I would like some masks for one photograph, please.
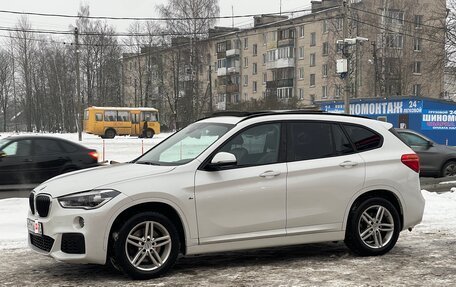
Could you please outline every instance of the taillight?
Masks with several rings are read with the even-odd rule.
[[[97,161],[98,161],[98,153],[96,151],[92,151],[88,153],[89,155],[90,156]]]
[[[419,158],[417,154],[406,154],[401,156],[401,162],[419,174],[420,168]]]

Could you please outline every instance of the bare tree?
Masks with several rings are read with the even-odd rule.
[[[180,101],[183,105],[176,105],[175,116],[177,121],[177,116],[180,112],[179,109],[183,109],[182,112],[186,116],[182,120],[184,125],[189,123],[200,117],[203,110],[202,105],[207,107],[207,92],[198,80],[199,70],[202,70],[204,66],[208,65],[207,46],[202,40],[207,38],[209,29],[217,22],[214,16],[218,16],[220,11],[218,3],[218,0],[168,0],[167,4],[158,5],[157,9],[162,17],[167,18],[165,31],[170,35],[180,36],[180,41],[174,40],[174,43],[183,43],[177,45],[187,45],[187,53],[179,48],[178,57],[172,56],[173,61],[179,60],[183,60],[183,63],[177,65],[187,73],[179,78],[180,71],[174,71],[175,78],[179,83],[174,84],[175,90],[182,85],[183,89],[179,88],[179,92],[174,91],[173,95],[181,98],[167,102],[175,102]],[[184,83],[180,84],[182,78]],[[182,97],[180,91],[184,92]]]
[[[10,53],[4,50],[0,50],[0,110],[3,115],[3,131],[7,131],[7,127],[8,109],[10,105],[11,99],[10,99],[12,84],[12,69],[13,71],[12,65],[12,61]]]

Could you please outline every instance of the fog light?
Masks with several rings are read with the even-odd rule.
[[[76,229],[80,229],[84,227],[85,226],[85,222],[83,218],[79,216],[74,218],[74,223],[73,221],[74,226]]]

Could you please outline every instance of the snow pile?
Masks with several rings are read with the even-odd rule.
[[[27,234],[26,221],[28,206],[28,199],[15,199],[8,199],[0,200],[0,249],[25,248],[27,245]],[[423,195],[426,200],[426,205],[424,215],[423,222],[417,226],[414,232],[431,233],[440,232],[444,231],[452,234],[456,234],[456,193],[446,193],[440,194],[423,191]]]

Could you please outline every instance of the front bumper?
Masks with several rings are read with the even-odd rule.
[[[33,213],[30,209],[27,218],[42,225],[42,235],[36,234],[32,231],[29,231],[28,242],[29,247],[38,253],[52,257],[57,260],[70,263],[99,264],[105,264],[107,256],[107,248],[110,224],[110,221],[113,217],[117,205],[127,198],[123,193],[119,195],[98,209],[89,210],[62,208],[56,198],[51,198],[49,213],[46,217],[39,216],[38,212]]]

